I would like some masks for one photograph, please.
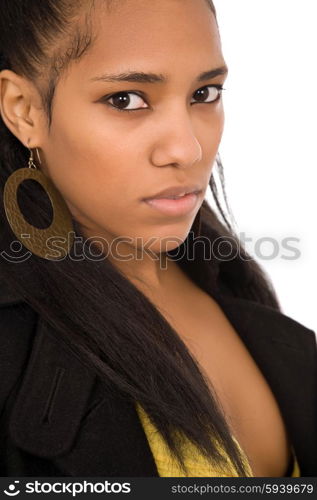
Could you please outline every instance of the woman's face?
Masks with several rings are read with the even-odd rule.
[[[82,227],[85,235],[98,238],[103,237],[109,242],[118,237],[125,238],[135,246],[141,247],[151,240],[151,251],[160,251],[162,242],[173,236],[174,240],[164,245],[164,250],[172,250],[186,238],[196,215],[203,201],[223,131],[224,116],[222,99],[215,101],[221,92],[213,86],[225,83],[225,74],[198,81],[201,74],[224,65],[216,21],[205,0],[125,0],[110,13],[100,7],[95,10],[93,26],[98,38],[84,57],[77,63],[72,64],[58,83],[53,103],[52,125],[40,146],[45,169],[63,196],[69,208]],[[155,208],[142,200],[174,185],[186,186],[190,184],[198,185],[202,190],[195,203],[184,213],[167,213]],[[122,81],[103,80],[100,76],[126,74],[130,72],[153,73],[167,79],[162,81],[135,81],[127,77]]]

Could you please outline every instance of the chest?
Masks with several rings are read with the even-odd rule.
[[[182,300],[178,299],[162,311],[167,320],[174,328],[200,366],[211,388],[216,394],[234,435],[247,455],[252,469],[255,476],[283,476],[290,460],[290,444],[282,417],[276,400],[267,382],[244,344],[218,305],[210,296],[203,293],[187,296]]]

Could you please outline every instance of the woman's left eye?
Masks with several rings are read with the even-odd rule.
[[[224,89],[222,85],[215,85],[211,86],[207,86],[197,90],[194,95],[198,95],[198,102],[203,103],[210,103],[215,102],[220,99],[221,95],[221,94]],[[210,100],[205,100],[205,99],[209,99]]]
[[[143,98],[138,94],[134,92],[129,92],[125,91],[114,94],[104,100],[108,103],[109,101],[109,106],[113,107],[117,110],[126,112],[135,111],[143,109],[148,109],[148,107],[143,106],[133,107],[129,109],[125,106],[136,105],[141,101],[145,102]],[[222,85],[211,85],[203,87],[197,90],[194,94],[196,100],[193,104],[199,103],[206,104],[214,103],[220,99],[221,94],[224,89]]]

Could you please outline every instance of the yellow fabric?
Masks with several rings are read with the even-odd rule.
[[[294,465],[292,473],[290,477],[300,477],[300,470],[299,465],[294,451],[293,449],[294,461]]]
[[[184,477],[184,474],[178,462],[170,453],[167,445],[162,437],[150,420],[143,408],[137,403],[136,408],[147,438],[158,469],[159,476],[164,477]],[[189,440],[186,444],[186,456],[185,463],[189,472],[188,477],[237,477],[238,475],[234,468],[230,459],[222,453],[227,463],[227,471],[219,470],[208,460],[197,452],[197,449]],[[247,477],[253,476],[251,468],[245,454],[242,452],[245,457],[245,463],[247,471]],[[234,438],[240,449],[241,449],[236,439]]]
[[[184,474],[179,464],[170,453],[167,445],[161,435],[152,423],[143,408],[137,402],[136,408],[151,449],[158,471],[159,477],[184,477]],[[238,476],[229,457],[222,452],[227,462],[227,472],[219,469],[197,451],[197,449],[189,440],[186,444],[186,454],[185,463],[189,472],[188,477],[236,477]],[[237,440],[233,437],[243,456],[247,472],[245,477],[254,477],[253,473],[246,455],[241,448]],[[300,470],[295,456],[295,462],[292,477],[300,477]]]

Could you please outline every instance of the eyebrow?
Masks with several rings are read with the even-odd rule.
[[[141,72],[131,71],[117,74],[105,74],[91,78],[91,81],[117,82],[121,82],[123,81],[127,82],[150,83],[168,83],[168,78],[162,74],[149,73]],[[197,81],[201,82],[212,79],[220,75],[228,75],[228,67],[225,65],[220,67],[209,70],[202,73],[198,76]]]

